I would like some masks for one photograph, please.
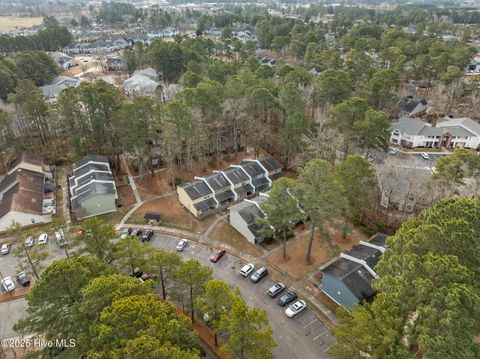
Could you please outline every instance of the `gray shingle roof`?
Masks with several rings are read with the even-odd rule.
[[[262,166],[266,168],[269,173],[273,171],[278,170],[283,168],[283,165],[277,159],[272,156],[267,156],[258,159]]]
[[[103,162],[107,164],[109,163],[108,159],[106,156],[94,155],[90,155],[81,159],[76,162],[76,168],[80,167],[85,164],[91,161],[99,162]]]
[[[427,125],[424,121],[418,119],[414,119],[406,117],[401,117],[397,122],[393,123],[392,128],[398,130],[402,133],[406,133],[410,135],[418,135],[422,129]]]
[[[365,300],[367,301],[371,299],[375,293],[371,285],[373,278],[372,274],[360,264],[344,258],[340,258],[322,270],[323,273],[334,277],[343,282],[356,298],[361,302]]]
[[[192,201],[205,196],[212,194],[212,192],[210,189],[203,181],[199,180],[194,181],[181,186],[185,191]]]
[[[240,164],[243,168],[251,177],[255,177],[265,173],[258,163],[251,161],[242,161]]]
[[[223,171],[224,173],[233,184],[236,184],[244,182],[248,180],[249,179],[248,177],[242,169],[234,167],[229,167],[231,168],[228,168]]]
[[[112,194],[113,196],[116,192],[115,185],[111,183],[107,183],[91,182],[90,184],[84,187],[77,192],[77,197],[73,198],[71,201],[72,210],[77,210],[81,208],[81,204],[86,200],[91,197],[95,195]]]
[[[220,189],[224,188],[230,185],[226,178],[220,173],[214,173],[210,175],[205,177],[205,179],[213,190],[216,191]]]

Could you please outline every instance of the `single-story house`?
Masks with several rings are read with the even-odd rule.
[[[69,178],[69,186],[71,210],[75,215],[77,219],[81,219],[102,214],[116,211],[116,201],[118,198],[115,182],[111,171],[109,162],[107,157],[103,156],[88,156],[77,162],[72,174]]]
[[[55,212],[49,207],[44,205],[44,187],[45,177],[43,172],[34,171],[17,166],[15,166],[13,171],[4,179],[0,183],[0,232],[6,231],[14,222],[19,223],[21,227],[31,226],[38,224],[51,222],[51,215]]]
[[[57,100],[59,95],[65,88],[72,87],[78,87],[80,84],[80,79],[77,77],[58,76],[53,79],[51,83],[40,87],[40,89],[46,100],[53,101],[53,102]]]
[[[162,82],[158,79],[158,75],[156,70],[152,68],[147,68],[147,69],[135,71],[132,76],[123,82],[123,89],[126,95],[141,96],[154,96],[157,92],[157,88],[162,85]]]
[[[7,174],[10,175],[18,169],[22,169],[31,171],[42,174],[44,173],[43,164],[43,158],[39,156],[24,153],[16,158],[7,165]]]
[[[390,142],[397,145],[401,145],[407,148],[415,148],[419,147],[434,148],[439,148],[444,147],[449,149],[462,148],[478,149],[480,145],[480,124],[469,118],[447,118],[441,119],[432,124],[416,118],[401,117],[398,121],[392,124]]]
[[[259,227],[256,222],[256,218],[265,218],[265,213],[261,210],[260,205],[268,199],[267,195],[261,193],[259,196],[251,200],[246,199],[241,202],[234,205],[230,209],[229,223],[233,227],[251,243],[254,244],[260,243],[263,239],[258,231]]]
[[[374,270],[382,254],[387,248],[385,241],[387,235],[379,233],[371,238],[370,242],[361,241],[349,251],[340,254],[340,258],[321,270],[322,274],[322,292],[338,304],[348,309],[352,309],[354,304],[359,304],[365,301],[369,302],[374,298],[375,292],[371,285],[374,278],[378,277]]]

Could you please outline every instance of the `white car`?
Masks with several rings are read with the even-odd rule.
[[[32,236],[29,236],[29,237],[25,239],[24,243],[26,247],[32,247],[34,244],[34,240]]]
[[[298,300],[298,301],[289,306],[285,311],[285,313],[289,318],[293,318],[307,308],[306,302],[302,300]]]
[[[47,244],[48,240],[48,234],[44,233],[40,235],[38,239],[38,244],[45,244],[43,245]]]
[[[55,236],[58,241],[63,239],[64,237],[64,233],[62,229],[59,229],[59,230],[55,232]]]
[[[2,244],[0,251],[0,254],[5,255],[9,253],[10,251],[10,249],[11,245],[6,243]]]
[[[391,148],[389,151],[390,156],[391,155],[395,155],[399,153],[399,150],[395,148]]]
[[[423,153],[420,154],[423,159],[426,160],[430,160],[430,158],[428,154],[423,152]]]
[[[248,263],[241,268],[240,273],[243,277],[247,277],[255,270],[255,266],[251,263]]]
[[[6,292],[10,292],[14,290],[16,287],[11,277],[4,277],[4,278],[1,282],[3,288]]]
[[[186,247],[188,243],[189,242],[185,239],[183,239],[177,244],[176,249],[176,251],[182,252]]]

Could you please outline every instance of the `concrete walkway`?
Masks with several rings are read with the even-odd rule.
[[[142,200],[137,188],[134,178],[129,168],[128,164],[124,155],[121,155],[121,159],[124,167],[127,173],[127,174],[131,188],[132,188],[136,201],[137,204],[142,203]]]

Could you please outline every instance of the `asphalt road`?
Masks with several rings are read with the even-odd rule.
[[[288,318],[284,312],[285,308],[279,306],[275,301],[280,295],[273,299],[268,296],[267,291],[275,282],[268,276],[255,285],[249,278],[244,278],[239,274],[239,270],[245,263],[226,253],[217,263],[213,263],[208,260],[213,249],[191,241],[184,252],[178,253],[185,259],[197,259],[201,264],[211,267],[215,278],[223,280],[231,286],[239,288],[248,305],[266,310],[269,321],[274,333],[274,338],[277,344],[273,352],[277,359],[292,359],[296,358],[309,359],[318,359],[329,358],[325,351],[336,342],[325,324],[308,308],[295,318]],[[152,239],[151,244],[156,248],[174,252],[179,239],[169,236],[156,234]]]
[[[278,346],[272,351],[277,359],[324,359],[329,358],[325,351],[336,342],[325,324],[308,308],[295,318],[287,318],[284,312],[285,308],[279,306],[276,301],[280,295],[273,299],[268,296],[267,291],[275,282],[268,276],[256,284],[238,274],[239,270],[245,263],[235,257],[228,254],[221,258],[218,263],[211,263],[209,259],[212,249],[207,246],[190,241],[184,252],[179,253],[183,259],[196,259],[204,265],[213,268],[214,277],[223,280],[233,287],[238,287],[249,306],[265,309],[274,334],[274,339]],[[16,335],[11,327],[23,314],[26,308],[26,301],[22,299],[0,304],[0,338],[8,338]],[[174,252],[179,239],[171,236],[155,234],[150,244],[155,248]],[[0,271],[5,276],[16,276],[16,256],[11,253],[0,257]],[[65,253],[51,238],[46,246],[52,255],[47,262],[47,265],[57,259],[65,257]]]

